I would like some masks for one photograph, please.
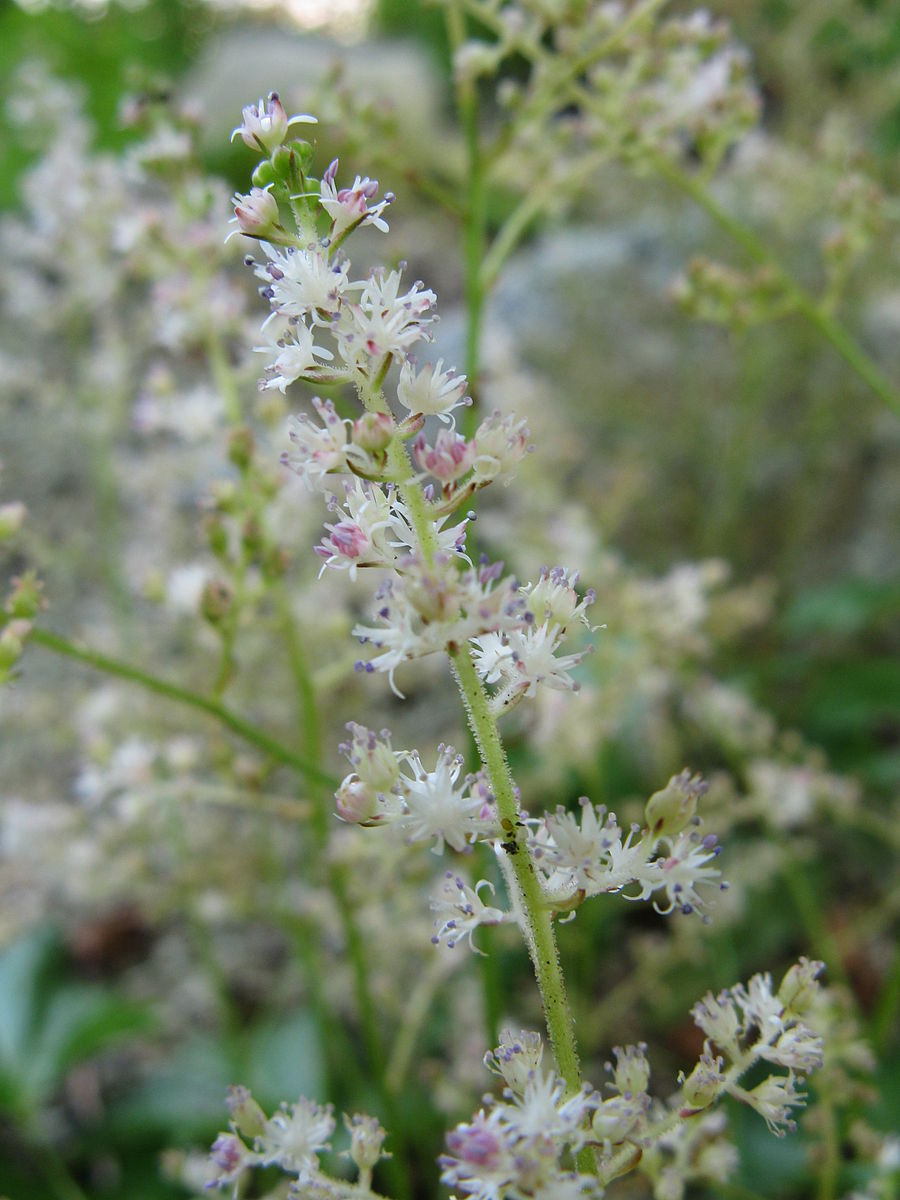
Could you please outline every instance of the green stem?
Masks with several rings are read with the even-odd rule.
[[[654,167],[661,176],[694,200],[720,228],[738,243],[751,260],[772,270],[795,309],[802,314],[881,400],[900,416],[900,394],[880,368],[844,326],[798,283],[791,276],[752,229],[724,209],[701,181],[660,153],[653,158]]]
[[[231,710],[219,701],[157,677],[137,667],[88,648],[47,630],[36,628],[29,634],[28,642],[52,652],[75,660],[103,673],[132,682],[148,691],[210,715],[235,734],[262,751],[275,761],[294,768],[308,780],[330,788],[336,787],[339,781]]]
[[[448,651],[486,773],[490,781],[507,846],[506,864],[520,893],[521,920],[543,1004],[547,1028],[559,1071],[571,1092],[579,1091],[582,1083],[572,1016],[569,1008],[550,911],[546,904],[527,839],[527,830],[521,822],[521,812],[499,732],[467,647],[450,647]]]
[[[275,597],[287,649],[288,657],[297,696],[304,751],[312,762],[321,763],[322,728],[317,698],[302,638],[297,630],[286,586],[280,582],[275,586]]]
[[[226,349],[222,339],[217,330],[210,329],[206,338],[207,352],[215,383],[223,398],[227,420],[232,425],[239,425],[243,419],[240,392],[234,372],[229,362]]]
[[[874,1049],[879,1054],[886,1054],[890,1048],[892,1041],[896,1036],[897,1026],[897,1014],[900,1007],[900,947],[894,952],[894,960],[880,992],[871,1022],[871,1036]]]

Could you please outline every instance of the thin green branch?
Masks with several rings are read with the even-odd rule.
[[[132,682],[150,692],[207,714],[241,738],[256,747],[274,760],[295,769],[308,780],[334,789],[339,781],[227,707],[219,701],[163,679],[135,666],[94,650],[47,630],[36,628],[29,635],[29,642],[59,655],[73,659],[103,673]]]
[[[846,328],[795,280],[753,230],[722,207],[704,183],[661,154],[653,158],[654,167],[661,176],[691,198],[725,232],[739,245],[751,260],[772,270],[793,307],[808,320],[854,371],[888,407],[900,416],[900,393],[875,362]]]

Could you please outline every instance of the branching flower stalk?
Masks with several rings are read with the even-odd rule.
[[[757,271],[743,282],[734,305],[755,307],[753,320],[768,320],[792,312],[804,317],[875,394],[896,413],[900,413],[900,391],[833,311],[852,268],[868,248],[877,221],[878,191],[859,176],[855,190],[863,199],[821,249],[829,282],[821,299],[797,281],[761,236],[719,201],[711,185],[728,152],[758,121],[759,101],[748,72],[746,54],[730,40],[728,27],[702,13],[662,18],[666,0],[646,0],[625,6],[596,3],[547,6],[538,0],[444,0],[455,64],[458,105],[466,136],[469,164],[467,205],[465,210],[467,299],[469,318],[467,370],[476,369],[478,339],[477,326],[485,299],[504,260],[539,216],[578,194],[605,161],[618,160],[642,174],[655,174],[689,198],[735,243]],[[509,114],[491,143],[482,144],[478,134],[477,83],[483,77],[496,76],[511,57],[527,61],[531,76],[522,86],[505,80],[498,93]],[[484,197],[489,174],[508,158],[518,165],[519,183],[527,182],[526,193],[491,240],[485,228]],[[467,36],[467,16],[494,36],[491,42]],[[700,166],[686,166],[686,150]]]
[[[500,910],[450,870],[437,904],[439,941],[471,940],[480,925],[518,924],[531,956],[555,1059],[558,1084],[547,1084],[557,1112],[569,1112],[560,1154],[571,1149],[579,1164],[578,1188],[598,1167],[582,1128],[590,1111],[552,923],[557,913],[571,914],[591,894],[622,891],[629,899],[652,899],[660,912],[702,910],[702,887],[718,882],[716,837],[698,833],[697,803],[705,786],[685,770],[648,801],[645,827],[620,828],[614,815],[584,799],[580,820],[562,809],[536,820],[525,812],[510,772],[497,719],[543,687],[575,692],[574,671],[592,646],[562,652],[579,626],[591,630],[587,613],[595,594],[578,592],[576,574],[557,566],[524,587],[484,556],[476,566],[466,553],[466,530],[475,513],[451,523],[476,492],[513,469],[529,447],[524,422],[496,413],[482,421],[471,438],[457,432],[453,411],[467,403],[466,378],[443,370],[443,362],[417,370],[411,347],[428,339],[436,296],[419,281],[403,292],[400,271],[374,270],[366,280],[353,280],[343,246],[363,224],[386,230],[385,211],[393,196],[377,201],[378,184],[365,177],[339,189],[335,160],[318,182],[309,175],[312,147],[298,142],[276,146],[254,171],[252,192],[234,197],[237,230],[261,243],[265,261],[248,257],[272,310],[263,328],[268,365],[260,387],[285,391],[294,381],[353,385],[363,412],[354,419],[341,417],[332,401],[312,400],[318,419],[295,417],[290,435],[296,449],[282,460],[324,496],[333,517],[317,550],[325,570],[380,570],[374,621],[356,626],[355,634],[375,652],[356,669],[385,673],[398,696],[397,671],[406,662],[439,652],[450,658],[479,753],[481,769],[461,780],[462,758],[449,746],[439,746],[435,768],[429,771],[417,750],[394,750],[388,731],[377,734],[351,722],[345,752],[352,769],[336,793],[337,814],[351,825],[397,827],[413,842],[464,853],[479,841],[493,848],[503,867],[511,908]],[[225,1183],[256,1162],[265,1138],[258,1132],[252,1151],[228,1141],[219,1177]],[[285,123],[275,94],[246,111],[241,136],[250,145],[258,113],[269,112],[273,126]],[[396,363],[395,408],[385,397],[390,371]]]

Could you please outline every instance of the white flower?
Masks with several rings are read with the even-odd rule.
[[[668,854],[658,860],[662,875],[662,886],[666,893],[668,904],[664,907],[656,906],[659,913],[668,913],[676,908],[686,914],[703,907],[703,900],[696,890],[697,885],[715,881],[721,877],[721,872],[706,865],[720,853],[716,836],[712,834],[703,836],[694,826],[679,834],[670,847]]]
[[[432,939],[433,943],[445,942],[452,950],[459,942],[468,939],[470,948],[476,953],[483,954],[472,942],[473,935],[480,926],[492,926],[514,920],[513,915],[485,904],[480,897],[481,889],[486,889],[493,895],[495,886],[487,880],[480,880],[473,889],[460,877],[448,870],[442,883],[440,896],[432,901],[430,907],[436,915],[437,932]]]
[[[242,109],[242,124],[234,129],[231,136],[232,142],[239,134],[247,146],[268,156],[283,143],[290,126],[296,123],[317,123],[316,117],[305,114],[297,114],[289,118],[276,92],[272,92],[265,103],[261,97],[257,106],[250,104]]]
[[[425,771],[417,752],[410,752],[408,763],[413,772],[412,777],[401,775],[399,780],[403,798],[403,813],[397,821],[410,842],[434,840],[433,852],[442,854],[445,842],[456,851],[463,851],[481,836],[495,829],[491,811],[482,795],[470,791],[468,778],[460,787],[456,786],[464,761],[450,745],[438,747],[438,758],[434,771]]]
[[[782,1032],[773,1045],[759,1047],[760,1057],[771,1062],[806,1073],[822,1067],[824,1060],[824,1041],[805,1025],[800,1023]]]
[[[281,457],[281,462],[301,476],[309,489],[321,484],[323,476],[329,473],[349,472],[348,459],[351,448],[347,436],[349,421],[339,417],[331,400],[323,401],[318,397],[314,397],[311,402],[323,425],[314,424],[305,412],[289,418],[289,438],[300,451],[296,454],[284,452]]]
[[[317,359],[331,360],[333,355],[328,349],[315,344],[313,332],[302,322],[293,320],[270,325],[272,317],[263,325],[263,333],[267,341],[266,345],[253,348],[258,352],[274,355],[274,360],[267,369],[261,388],[275,387],[284,394],[287,386],[299,378],[317,370],[320,365]]]
[[[565,634],[561,627],[548,620],[535,628],[513,630],[509,636],[513,669],[510,675],[515,687],[529,697],[534,696],[540,684],[559,690],[578,691],[579,685],[570,674],[594,648],[590,646],[580,652],[564,655],[556,654],[562,645]]]
[[[329,1148],[328,1139],[334,1131],[335,1123],[331,1104],[323,1107],[302,1096],[295,1105],[283,1105],[266,1123],[263,1131],[255,1140],[255,1148],[261,1165],[277,1165],[287,1172],[299,1172],[314,1169],[318,1166],[317,1152]]]
[[[290,248],[282,252],[265,243],[264,248],[269,261],[256,266],[255,274],[267,284],[263,292],[274,311],[286,316],[293,316],[305,319],[311,315],[314,322],[321,322],[321,312],[330,316],[339,311],[344,294],[351,288],[363,287],[362,283],[351,283],[348,277],[349,261],[330,262],[326,250],[317,243],[305,248]]]
[[[527,597],[529,610],[533,613],[536,622],[541,623],[549,619],[565,631],[573,621],[577,621],[589,629],[593,629],[587,617],[587,609],[596,601],[596,592],[589,588],[580,599],[576,589],[579,577],[578,572],[558,566],[551,568],[542,567],[537,583],[525,585],[522,590]]]
[[[501,1200],[507,1188],[516,1179],[517,1167],[511,1139],[502,1125],[499,1109],[495,1109],[488,1115],[481,1109],[469,1123],[462,1123],[447,1134],[446,1141],[450,1154],[441,1156],[439,1163],[442,1168],[441,1182],[453,1187],[458,1187],[473,1200]]]
[[[474,477],[480,484],[488,484],[502,474],[510,476],[515,467],[529,449],[534,449],[528,445],[529,430],[526,422],[511,415],[505,417],[497,410],[481,424],[475,434],[474,443],[475,450]]]
[[[694,1005],[691,1014],[695,1024],[718,1046],[732,1057],[738,1055],[739,1039],[742,1029],[741,1019],[728,991],[723,989],[716,997],[710,992]]]
[[[501,1032],[499,1044],[494,1050],[487,1053],[484,1058],[484,1064],[490,1071],[501,1076],[513,1094],[522,1095],[529,1079],[539,1070],[543,1054],[543,1044],[540,1034],[533,1031],[521,1031],[515,1034],[508,1030]]]
[[[403,561],[403,573],[385,582],[376,594],[378,626],[357,625],[353,632],[362,642],[372,644],[379,653],[369,661],[356,664],[359,670],[388,672],[394,691],[393,673],[402,662],[444,650],[450,641],[461,643],[486,631],[512,628],[521,623],[522,603],[514,581],[508,578],[495,586],[503,564],[485,565],[460,573],[447,555],[437,554],[430,568],[417,558],[410,557]]]
[[[320,183],[320,202],[332,221],[331,237],[333,242],[349,229],[359,224],[371,224],[380,231],[387,232],[389,227],[381,215],[394,198],[389,194],[381,201],[369,208],[369,202],[378,192],[378,183],[366,177],[362,178],[357,175],[352,186],[338,190],[334,183],[339,162],[336,158],[327,169]]]
[[[749,1092],[739,1088],[730,1089],[741,1099],[752,1106],[765,1120],[770,1132],[780,1137],[796,1128],[796,1123],[790,1117],[791,1108],[803,1105],[807,1095],[796,1088],[793,1072],[789,1072],[787,1076],[771,1076]]]
[[[403,364],[397,386],[397,397],[401,405],[414,414],[419,413],[438,416],[443,422],[451,422],[451,412],[457,407],[471,402],[466,396],[467,376],[455,374],[452,370],[442,372],[443,360],[439,359],[435,365],[426,367],[417,373],[408,358]]]
[[[600,1104],[600,1097],[587,1085],[573,1094],[569,1094],[566,1082],[552,1071],[545,1073],[536,1070],[526,1081],[521,1095],[513,1094],[512,1104],[500,1105],[504,1122],[515,1136],[527,1139],[548,1138],[576,1147],[584,1143],[586,1117]]]
[[[405,357],[410,347],[427,336],[427,327],[434,319],[429,313],[436,303],[436,295],[417,281],[404,295],[399,293],[401,273],[394,269],[386,274],[382,271],[373,274],[367,282],[357,303],[344,305],[335,333],[342,358],[348,363],[366,365],[366,360],[391,354],[399,358]]]

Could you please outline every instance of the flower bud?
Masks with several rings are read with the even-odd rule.
[[[5,607],[8,614],[14,618],[31,619],[46,607],[46,602],[42,594],[43,585],[37,577],[35,570],[31,570],[19,577],[14,577],[12,581],[12,589],[7,599]]]
[[[244,1137],[253,1138],[263,1133],[266,1125],[266,1118],[264,1112],[255,1100],[247,1087],[239,1085],[232,1085],[228,1090],[226,1098],[226,1104],[230,1113],[234,1126]]]
[[[378,798],[374,790],[360,779],[351,775],[344,780],[335,795],[335,804],[339,817],[348,823],[360,825],[370,825],[375,823],[378,815]]]
[[[688,1108],[695,1111],[709,1107],[718,1097],[722,1089],[723,1083],[722,1065],[723,1061],[720,1057],[713,1057],[706,1048],[688,1077],[682,1082],[682,1091]]]
[[[491,1071],[501,1076],[514,1094],[521,1096],[524,1092],[527,1083],[539,1070],[543,1053],[543,1045],[540,1035],[533,1031],[522,1031],[516,1034],[506,1029],[500,1035],[499,1045],[484,1056],[484,1065]]]
[[[824,963],[802,957],[799,962],[793,965],[785,975],[778,989],[778,998],[787,1010],[796,1015],[800,1015],[808,1011],[814,1001],[819,989],[817,979],[824,969]]]
[[[696,814],[698,798],[707,791],[708,785],[697,775],[691,777],[690,770],[686,769],[671,778],[665,788],[653,794],[645,806],[645,818],[650,832],[657,837],[672,837],[684,830]]]
[[[271,163],[268,159],[260,162],[254,170],[251,176],[251,182],[255,188],[266,189],[275,181],[275,174]]]
[[[232,131],[232,141],[238,134],[249,148],[270,156],[283,143],[290,125],[297,123],[315,123],[315,118],[302,113],[289,118],[276,92],[271,92],[266,102],[260,99],[257,106],[249,105],[242,109],[242,124]]]
[[[7,541],[17,533],[23,524],[26,514],[26,506],[20,502],[12,502],[0,506],[0,543]]]
[[[390,732],[385,729],[378,734],[357,722],[349,722],[347,728],[352,740],[341,744],[340,751],[346,756],[358,777],[375,793],[389,793],[399,778],[400,766],[397,753],[392,749]]]
[[[361,1172],[370,1172],[383,1155],[382,1148],[386,1133],[376,1118],[361,1114],[354,1114],[349,1118],[345,1113],[344,1122],[351,1137],[351,1144],[348,1152],[349,1156]]]
[[[614,1072],[615,1085],[619,1092],[627,1098],[633,1098],[641,1095],[646,1091],[650,1076],[650,1068],[645,1056],[646,1044],[640,1044],[614,1048],[615,1061]]]
[[[252,432],[247,426],[241,426],[231,431],[228,440],[228,456],[230,461],[243,472],[247,470],[252,461],[254,449],[254,440]]]
[[[367,412],[353,422],[351,429],[352,442],[361,449],[371,453],[379,454],[386,450],[394,434],[394,422],[389,413]]]
[[[205,585],[201,596],[200,607],[201,612],[205,619],[214,625],[221,623],[228,614],[231,608],[233,598],[231,590],[225,582],[220,580],[210,580]]]
[[[249,236],[273,242],[285,241],[286,232],[280,222],[280,215],[278,205],[271,191],[253,187],[250,193],[245,195],[237,193],[233,197],[234,211],[239,230]]]

